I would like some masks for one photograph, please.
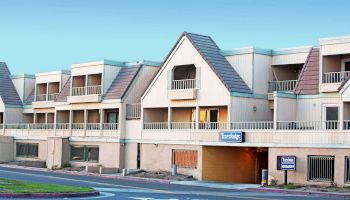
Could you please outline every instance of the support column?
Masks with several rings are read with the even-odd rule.
[[[227,123],[228,123],[227,127],[228,129],[232,129],[231,122],[231,109],[230,105],[227,105]]]
[[[73,116],[73,110],[69,110],[70,114],[69,112],[69,128],[72,136],[72,130]]]
[[[33,124],[36,124],[37,120],[37,115],[34,111],[33,116]]]
[[[200,108],[197,104],[196,106],[196,118],[195,125],[195,129],[199,130],[200,126],[199,128],[200,114]]]
[[[56,128],[57,120],[57,111],[55,108],[54,115],[54,120],[53,124],[54,128],[53,126],[54,130],[54,134],[56,137],[56,132],[57,126]]]
[[[103,134],[102,130],[103,132],[103,120],[104,114],[103,113],[103,109],[99,109],[99,115],[100,123],[101,137]]]
[[[84,109],[84,136],[86,136],[87,124],[88,114],[88,110]]]
[[[47,85],[46,92],[46,101],[50,100],[48,99],[49,95],[49,83],[45,84]]]
[[[170,107],[168,107],[168,129],[171,129],[172,115],[172,108]]]
[[[344,128],[344,102],[341,101],[339,109],[339,130],[343,130]]]
[[[45,116],[45,124],[47,124],[48,118],[48,113],[46,111]]]
[[[89,94],[88,93],[87,88],[88,90],[88,75],[85,75],[85,95]]]

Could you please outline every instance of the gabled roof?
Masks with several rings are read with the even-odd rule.
[[[222,54],[220,49],[212,39],[211,37],[207,36],[190,33],[184,32],[180,37],[171,51],[168,55],[163,63],[167,60],[171,53],[175,48],[183,36],[187,37],[192,44],[211,68],[218,77],[230,92],[230,93],[234,92],[245,93],[253,93],[248,86],[236,71],[226,59]]]
[[[71,78],[70,76],[64,85],[62,89],[56,98],[55,101],[60,102],[66,102],[67,100],[67,96],[71,95],[70,94],[70,84]]]
[[[136,66],[124,67],[123,67],[114,80],[104,96],[104,99],[120,99],[124,96],[128,89],[140,70],[142,66],[143,65],[134,65]]]
[[[34,88],[28,96],[23,102],[24,105],[31,105],[34,100],[35,89]]]
[[[22,102],[13,83],[11,79],[11,75],[6,63],[2,62],[0,62],[0,95],[5,105],[18,105],[22,106]]]
[[[319,53],[320,53],[318,48],[312,48],[309,54],[301,72],[298,79],[297,84],[294,91],[295,94],[303,94],[307,95],[318,94],[319,92]]]

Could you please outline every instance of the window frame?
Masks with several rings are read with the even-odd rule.
[[[70,145],[70,161],[73,162],[82,162],[95,163],[99,163],[100,155],[99,156],[100,152],[100,147],[97,145]],[[73,153],[72,149],[74,148],[83,148],[83,157],[82,155],[83,159],[81,160],[73,160],[72,158],[73,156],[72,151]],[[87,155],[87,150],[90,148],[98,149],[97,160],[88,160]]]

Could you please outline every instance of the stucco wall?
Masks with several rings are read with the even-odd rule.
[[[271,121],[273,118],[273,114],[272,110],[269,109],[268,104],[268,100],[266,99],[247,98],[239,97],[231,97],[231,111],[230,109],[231,117],[231,122],[240,121]],[[256,105],[256,111],[252,108]]]
[[[15,147],[14,146],[14,142],[13,137],[5,136],[0,136],[0,162],[6,162],[13,161],[14,159],[14,151]]]

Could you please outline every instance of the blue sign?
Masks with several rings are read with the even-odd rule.
[[[280,168],[282,170],[296,170],[296,156],[281,156],[280,165],[281,165]]]
[[[220,141],[226,142],[243,143],[245,139],[245,137],[244,132],[221,132],[220,135]]]

